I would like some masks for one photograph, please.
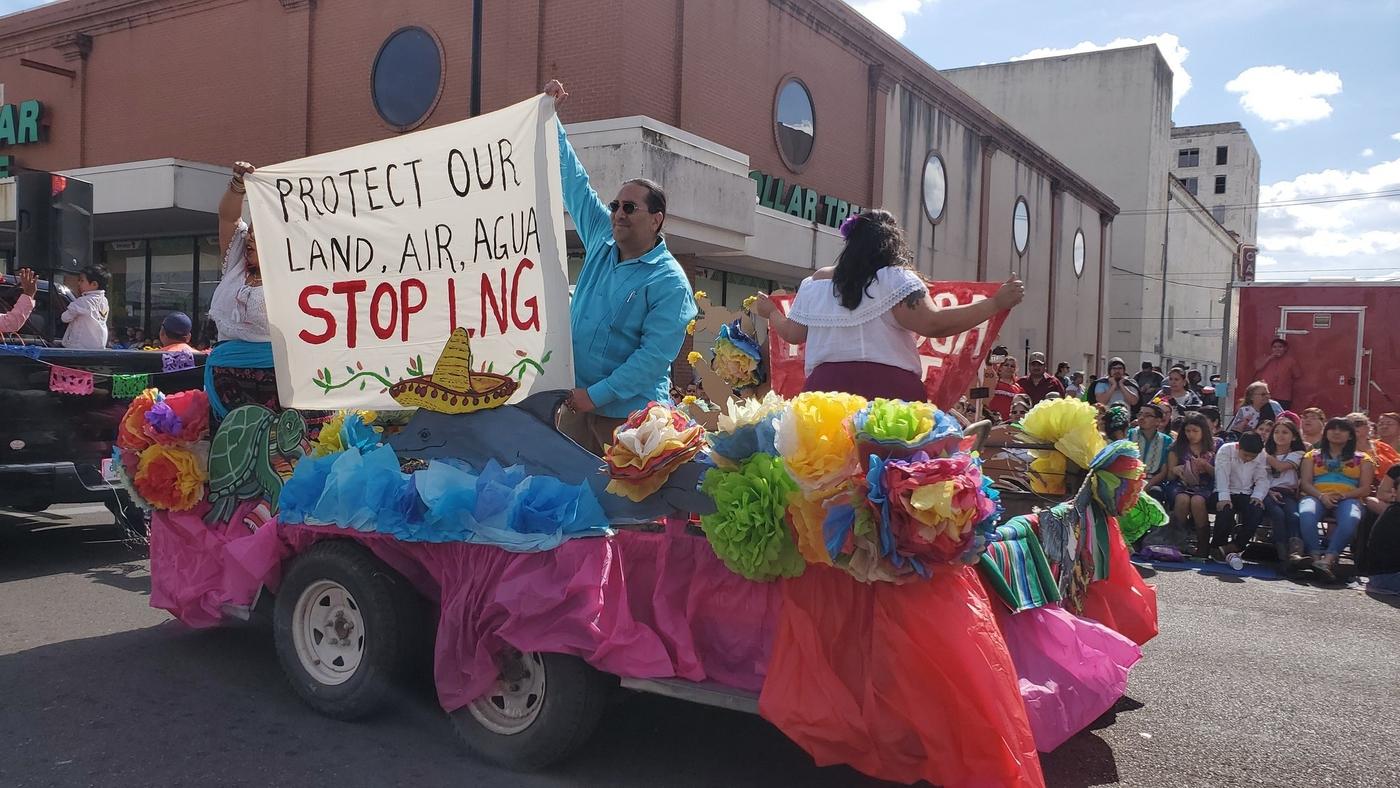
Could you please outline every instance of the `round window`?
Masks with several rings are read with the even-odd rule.
[[[411,129],[423,122],[435,107],[442,92],[443,62],[441,49],[435,37],[425,29],[418,27],[405,27],[396,31],[387,38],[377,54],[372,71],[372,97],[376,110],[383,120],[400,131]]]
[[[777,96],[774,115],[776,140],[780,154],[788,167],[795,170],[806,164],[812,153],[814,142],[814,114],[812,101],[809,93],[803,82],[791,77],[781,87]]]
[[[940,221],[943,216],[946,204],[946,168],[940,155],[935,151],[931,151],[926,160],[923,171],[923,205],[926,213],[931,222],[936,223]]]
[[[1074,272],[1077,277],[1082,275],[1085,263],[1085,238],[1082,230],[1077,230],[1074,238],[1072,254]]]
[[[1027,249],[1029,238],[1030,223],[1027,203],[1024,197],[1018,197],[1015,205],[1013,217],[1013,240],[1015,249],[1018,254],[1024,255]]]

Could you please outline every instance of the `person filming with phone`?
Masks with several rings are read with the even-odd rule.
[[[1126,365],[1122,358],[1113,357],[1108,364],[1108,374],[1094,383],[1091,392],[1092,402],[1106,406],[1122,405],[1132,410],[1138,406],[1140,395],[1138,387],[1134,380],[1126,375]]]

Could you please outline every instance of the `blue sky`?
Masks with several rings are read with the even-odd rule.
[[[1260,278],[1291,279],[1336,275],[1400,280],[1400,196],[1307,203],[1361,193],[1400,194],[1400,0],[1172,0],[1121,0],[1112,4],[1088,0],[847,0],[935,67],[946,68],[1002,61],[1038,52],[1157,42],[1174,69],[1177,100],[1173,118],[1179,126],[1239,119],[1248,128],[1261,157]],[[0,0],[0,15],[39,5],[35,0]],[[1305,203],[1269,208],[1268,203],[1301,200]]]
[[[1260,278],[1287,279],[1333,276],[1400,279],[1400,33],[1400,0],[1348,0],[1324,3],[1302,0],[1122,0],[1111,4],[1078,0],[847,0],[935,67],[946,68],[1004,61],[1037,52],[1156,42],[1173,67],[1176,98],[1174,123],[1184,125],[1239,120],[1249,131],[1261,157]],[[1323,199],[1372,192],[1392,193],[1388,198],[1338,201],[1267,208],[1273,202]]]

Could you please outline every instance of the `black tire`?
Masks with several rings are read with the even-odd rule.
[[[359,719],[380,710],[418,648],[419,612],[425,604],[405,579],[364,548],[348,539],[320,542],[293,560],[276,597],[273,619],[275,648],[291,686],[306,703],[324,715],[343,720]],[[295,620],[299,599],[324,581],[341,586],[348,595],[355,614],[362,618],[363,632],[351,633],[361,643],[359,662],[341,683],[327,683],[309,671],[299,654],[294,630],[304,624]]]
[[[485,759],[517,771],[533,771],[545,768],[574,754],[586,743],[596,728],[608,701],[613,686],[609,679],[577,657],[549,653],[522,656],[527,659],[538,656],[546,677],[538,714],[528,726],[512,734],[499,733],[484,726],[468,706],[451,713],[454,728],[469,748]]]

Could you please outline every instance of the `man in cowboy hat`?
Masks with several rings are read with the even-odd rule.
[[[669,400],[669,371],[682,346],[688,324],[698,312],[687,276],[668,249],[660,232],[666,216],[666,198],[660,186],[644,178],[625,181],[610,204],[604,204],[591,187],[587,175],[559,123],[560,160],[564,202],[586,251],[571,303],[571,327],[576,380],[559,427],[582,446],[599,455],[616,427],[649,402]],[[569,95],[556,79],[544,87],[558,107]]]

